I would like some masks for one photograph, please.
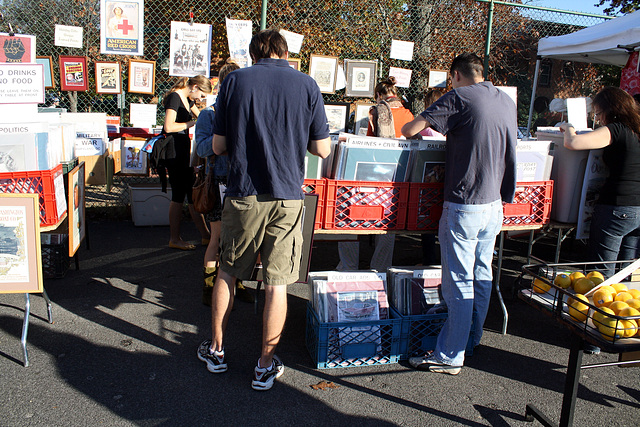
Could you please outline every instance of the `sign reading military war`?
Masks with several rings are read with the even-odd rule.
[[[106,54],[135,55],[143,55],[144,0],[121,1],[101,0],[100,18],[101,22],[100,29],[101,53]]]
[[[16,34],[12,36],[6,33],[0,33],[0,63],[36,63],[36,37],[31,35]]]

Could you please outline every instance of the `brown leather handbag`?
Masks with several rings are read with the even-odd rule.
[[[214,175],[212,170],[205,174],[205,166],[201,165],[198,170],[192,190],[192,197],[195,210],[200,213],[207,213],[213,210],[216,204],[217,198],[219,198],[219,192],[215,183]]]

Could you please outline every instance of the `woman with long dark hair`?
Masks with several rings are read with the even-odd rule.
[[[564,133],[564,146],[572,150],[603,149],[603,160],[609,169],[609,174],[599,194],[591,221],[589,241],[590,253],[593,261],[631,260],[638,258],[640,237],[640,107],[633,97],[623,90],[615,87],[606,87],[595,96],[592,103],[592,110],[594,114],[594,123],[599,122],[602,126],[591,132],[578,134],[570,124],[563,124],[559,127]],[[614,273],[613,265],[603,265],[602,269],[610,276]]]
[[[168,171],[172,194],[169,210],[170,236],[169,246],[176,249],[187,250],[194,250],[196,246],[182,240],[180,233],[180,226],[183,205],[186,197],[190,214],[196,226],[202,237],[202,244],[208,244],[210,235],[205,223],[203,215],[195,211],[192,198],[192,187],[195,179],[193,169],[190,165],[191,142],[188,129],[194,126],[200,111],[195,105],[196,99],[203,99],[213,91],[210,81],[205,76],[199,75],[191,78],[184,77],[180,78],[164,97],[165,117],[163,132],[172,135],[175,149],[175,158],[167,160],[166,166]]]

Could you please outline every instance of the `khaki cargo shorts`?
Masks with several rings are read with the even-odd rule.
[[[303,200],[289,200],[275,199],[269,195],[243,197],[226,197],[222,214],[220,245],[220,264],[223,271],[242,280],[250,279],[259,253],[263,267],[263,277],[265,285],[286,285],[298,281],[302,246],[302,222]]]

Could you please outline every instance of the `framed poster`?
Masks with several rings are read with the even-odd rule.
[[[190,77],[198,75],[210,76],[211,39],[212,35],[212,25],[206,24],[171,21],[171,26],[169,75],[172,76],[185,76]]]
[[[130,59],[129,64],[128,92],[133,93],[149,94],[153,95],[155,90],[155,61],[137,60]]]
[[[2,251],[0,251],[0,293],[43,293],[42,272],[42,265],[40,239],[39,194],[21,194],[5,193],[0,195],[0,240],[2,244]]]
[[[36,56],[36,63],[44,65],[44,83],[45,89],[55,88],[55,82],[53,78],[53,73],[52,56]]]
[[[100,0],[100,53],[105,54],[128,55],[143,55],[144,33],[144,0]]]
[[[354,134],[359,135],[366,135],[368,129],[369,119],[369,111],[371,107],[375,105],[374,103],[357,103],[355,107],[354,132]]]
[[[300,71],[300,68],[301,60],[297,58],[288,58],[287,60],[290,66],[295,69],[299,71]]]
[[[372,98],[374,95],[374,91],[376,83],[377,69],[377,61],[349,60],[345,60],[346,76],[346,96]]]
[[[95,68],[96,93],[101,94],[118,94],[122,93],[121,76],[121,72],[120,63],[116,62],[95,61]]]
[[[346,132],[347,125],[350,111],[350,103],[332,102],[326,102],[325,105],[325,111],[329,125],[330,133]]]
[[[446,88],[447,86],[448,72],[441,70],[429,70],[429,74],[428,85],[429,88]]]
[[[68,173],[68,197],[69,205],[68,214],[69,236],[69,257],[73,257],[79,247],[81,242],[85,237],[85,164],[83,160],[82,162]]]
[[[88,87],[87,80],[87,58],[83,56],[59,56],[59,63],[61,86],[62,91],[87,91]]]
[[[338,67],[338,58],[333,56],[313,55],[313,53],[310,57],[309,70],[309,74],[317,83],[322,93],[335,93],[336,78]]]

